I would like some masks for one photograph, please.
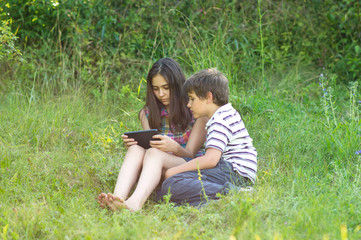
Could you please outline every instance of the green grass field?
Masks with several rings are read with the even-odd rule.
[[[293,96],[276,91],[265,94],[254,91],[232,91],[231,102],[241,113],[259,154],[258,180],[254,187],[254,192],[234,192],[218,201],[214,201],[200,209],[189,207],[175,207],[170,203],[159,203],[149,200],[141,212],[133,213],[124,210],[114,213],[99,208],[95,198],[101,191],[112,192],[125,149],[120,139],[123,131],[140,129],[137,114],[143,103],[137,99],[136,89],[131,89],[118,101],[97,101],[87,95],[77,94],[46,97],[34,97],[15,91],[2,94],[0,104],[0,227],[2,239],[343,239],[361,239],[361,206],[360,156],[354,153],[360,149],[359,141],[360,126],[358,101],[354,103],[356,114],[350,117],[349,94],[347,90],[338,89],[339,107],[334,111],[338,126],[330,130],[327,125],[327,116],[333,121],[332,114],[326,115],[322,100],[322,88],[318,86],[319,79],[315,76],[314,83],[315,87],[307,104]]]

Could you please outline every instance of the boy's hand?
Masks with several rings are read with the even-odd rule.
[[[137,145],[135,144],[139,143],[132,138],[128,138],[128,137],[127,135],[123,135],[121,136],[126,147],[127,148],[128,148],[133,145]]]
[[[165,172],[164,179],[166,179],[173,176],[178,173],[178,172],[175,167],[169,169]]]
[[[158,134],[153,136],[154,141],[150,141],[150,146],[154,148],[156,148],[164,152],[170,152],[174,153],[180,145],[175,141],[171,138],[165,135],[160,135]]]

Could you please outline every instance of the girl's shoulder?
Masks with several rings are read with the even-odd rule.
[[[148,119],[148,117],[150,113],[150,111],[148,107],[146,106],[145,106],[140,110],[139,115],[145,115]],[[160,111],[160,116],[163,117],[169,117],[169,115],[167,111],[164,107],[161,107],[159,111]]]
[[[149,108],[146,106],[145,106],[140,110],[139,115],[141,115],[139,116],[144,115],[148,118],[149,114]]]

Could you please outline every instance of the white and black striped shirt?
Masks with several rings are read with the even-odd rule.
[[[242,176],[247,178],[254,182],[256,178],[257,166],[257,152],[252,143],[252,140],[243,122],[239,113],[232,106],[230,102],[217,110],[206,124],[207,133],[206,144],[206,149],[210,148],[219,149],[222,153],[221,159],[230,162],[235,170]]]

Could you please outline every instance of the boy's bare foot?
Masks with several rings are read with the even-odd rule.
[[[118,197],[113,195],[114,194],[109,193],[105,196],[107,196],[105,202],[108,208],[113,211],[117,211],[124,208],[127,208],[123,200]]]
[[[107,194],[103,193],[101,193],[100,195],[99,193],[97,200],[101,208],[103,208],[107,207],[106,204]]]

